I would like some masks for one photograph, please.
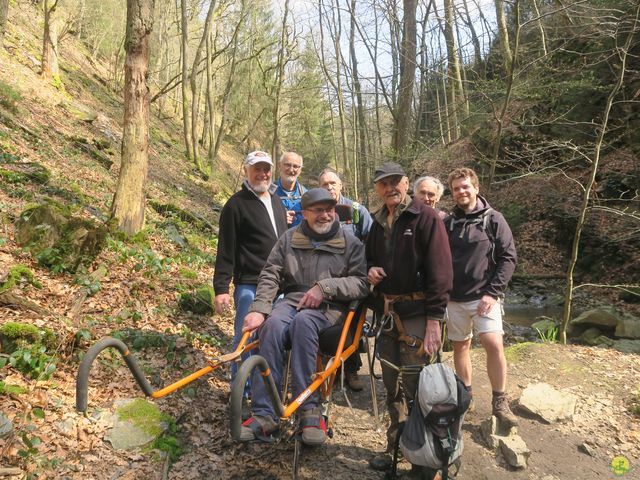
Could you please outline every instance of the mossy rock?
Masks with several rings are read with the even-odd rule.
[[[11,267],[5,279],[0,279],[0,294],[11,290],[21,279],[25,279],[29,283],[38,289],[43,286],[36,280],[32,271],[28,267],[18,264]]]
[[[41,265],[45,266],[56,272],[67,272],[74,273],[81,265],[88,266],[100,252],[106,243],[107,229],[104,225],[98,225],[92,221],[73,217],[67,210],[51,201],[25,210],[19,217],[15,225],[16,237],[16,243],[28,249]]]
[[[89,107],[76,101],[67,101],[65,100],[59,105],[64,109],[75,117],[79,120],[90,123],[97,119],[98,114],[93,110]]]
[[[41,164],[33,162],[26,163],[10,162],[0,162],[1,165],[0,170],[0,179],[8,183],[23,184],[29,182],[45,185],[49,182],[51,175],[50,171]]]
[[[214,311],[214,292],[212,286],[203,286],[198,288],[192,293],[184,293],[180,295],[179,307],[182,311],[186,311],[202,315],[211,315]]]
[[[170,416],[161,412],[156,405],[143,399],[119,401],[113,420],[113,426],[105,436],[105,440],[109,441],[115,450],[130,450],[140,448],[150,444],[166,431],[173,422]]]
[[[0,345],[4,353],[10,354],[22,346],[44,345],[49,351],[53,350],[57,347],[58,341],[56,334],[51,329],[45,328],[41,329],[31,324],[16,322],[8,322],[0,327]]]

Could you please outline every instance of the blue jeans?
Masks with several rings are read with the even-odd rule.
[[[235,285],[234,296],[234,300],[236,312],[235,316],[234,325],[233,350],[235,350],[240,342],[242,335],[242,328],[244,319],[248,312],[248,310],[255,297],[257,285],[245,284]],[[231,365],[231,383],[235,378],[238,366],[238,362],[233,362]],[[244,360],[250,356],[251,352],[243,355],[241,360]],[[247,396],[249,391],[248,388],[244,391]]]
[[[291,380],[294,399],[311,383],[311,377],[316,371],[316,362],[320,332],[332,325],[322,312],[314,309],[305,309],[298,311],[293,307],[282,301],[276,304],[266,321],[260,328],[258,333],[260,341],[259,354],[264,357],[270,368],[272,377],[277,387],[281,387],[283,382],[284,356],[285,345],[291,345]],[[254,415],[277,418],[260,371],[257,367],[253,372],[251,389],[252,395],[252,407]],[[318,406],[318,392],[311,395],[301,406],[301,410],[308,410]]]

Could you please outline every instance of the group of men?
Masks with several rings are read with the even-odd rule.
[[[387,162],[376,169],[373,178],[375,192],[382,201],[382,207],[370,215],[364,207],[342,196],[342,183],[337,171],[325,168],[318,177],[319,188],[307,190],[297,181],[303,166],[301,156],[290,151],[282,155],[279,166],[280,179],[271,184],[273,162],[267,153],[258,151],[248,154],[244,163],[246,178],[241,190],[232,196],[222,210],[214,281],[216,313],[230,309],[229,285],[233,279],[235,309],[234,348],[245,331],[258,331],[260,353],[267,360],[277,385],[282,381],[282,361],[285,344],[291,347],[292,386],[294,398],[308,386],[315,371],[319,334],[339,321],[350,301],[367,297],[375,313],[390,321],[378,341],[390,423],[387,433],[387,449],[369,462],[374,469],[388,469],[398,426],[406,418],[408,405],[416,391],[418,374],[398,374],[398,367],[426,365],[442,345],[442,325],[446,317],[448,338],[453,342],[455,370],[471,393],[472,375],[469,351],[474,328],[487,354],[487,371],[493,391],[492,413],[509,426],[517,424],[506,395],[506,364],[503,347],[501,298],[515,268],[516,256],[512,235],[505,220],[479,193],[479,181],[473,169],[459,168],[450,173],[447,182],[456,206],[448,216],[436,207],[444,191],[443,183],[432,177],[420,177],[414,184],[414,200],[409,195],[409,179],[401,165]],[[260,379],[251,382],[252,415],[243,423],[241,440],[267,440],[279,429],[279,420]],[[317,395],[312,395],[300,407],[299,419],[303,443],[317,446],[326,440],[326,426]],[[345,364],[345,380],[355,390],[363,387],[357,376],[358,363]],[[347,205],[348,220],[340,222],[335,205]]]

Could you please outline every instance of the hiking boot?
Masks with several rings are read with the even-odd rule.
[[[240,435],[240,442],[247,442],[255,440],[270,442],[273,440],[273,436],[279,429],[279,423],[274,419],[270,417],[256,416],[251,416],[249,419],[242,423]]]
[[[358,376],[357,372],[345,372],[345,381],[347,385],[352,391],[359,392],[364,389],[364,383]]]
[[[325,420],[319,409],[315,408],[314,409],[306,410],[302,412],[300,420],[300,429],[302,433],[301,437],[303,444],[311,446],[317,446],[322,444],[325,442],[327,434],[327,428]]]
[[[385,471],[390,469],[392,465],[393,459],[391,454],[387,452],[382,453],[378,454],[369,460],[369,465],[373,470],[380,471]]]
[[[492,402],[492,413],[504,427],[511,428],[518,425],[518,420],[511,410],[509,404],[509,400],[507,394],[503,392],[498,394],[494,392]]]

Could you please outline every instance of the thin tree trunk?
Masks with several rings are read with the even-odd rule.
[[[206,95],[208,119],[207,123],[208,129],[208,160],[212,173],[214,172],[213,165],[214,167],[213,161],[215,157],[213,151],[216,139],[215,113],[214,112],[215,106],[212,74],[210,58],[211,58],[211,36],[209,36],[206,41],[206,53],[207,57],[206,68],[206,85],[207,93]]]
[[[621,62],[618,79],[607,99],[601,124],[597,129],[598,134],[594,147],[594,155],[591,165],[591,173],[584,191],[582,205],[579,214],[572,245],[572,250],[566,276],[566,283],[561,334],[561,342],[566,345],[567,337],[567,327],[571,317],[572,302],[573,298],[574,272],[578,257],[582,230],[584,226],[589,205],[591,191],[595,182],[598,171],[600,157],[605,135],[608,129],[609,116],[616,96],[622,87],[626,71],[626,64],[630,47],[637,30],[640,17],[640,2],[636,8],[633,24],[623,48],[617,47],[617,53]]]
[[[474,23],[471,19],[468,6],[467,0],[462,0],[466,19],[465,23],[469,29],[474,49],[474,54],[477,74],[479,78],[484,79],[485,73],[484,63],[482,59],[482,55],[481,51],[480,42],[477,34],[475,28]]]
[[[402,46],[400,52],[400,83],[397,108],[395,129],[394,148],[397,156],[402,157],[409,143],[409,132],[412,119],[412,113],[413,93],[416,65],[416,35],[417,27],[416,18],[417,0],[403,0],[403,29]]]
[[[496,17],[499,33],[499,41],[504,59],[504,69],[505,73],[508,73],[513,62],[513,56],[510,48],[509,35],[506,22],[504,7],[504,0],[495,0]]]
[[[149,90],[147,82],[149,59],[149,42],[153,26],[154,0],[127,0],[126,51],[125,74],[123,135],[121,151],[121,166],[111,209],[111,215],[120,230],[130,235],[137,233],[144,225],[145,213],[145,187],[148,170],[149,118]]]
[[[457,50],[454,33],[453,0],[444,0],[444,34],[447,51],[447,66],[448,104],[450,111],[450,123],[452,130],[452,139],[454,140],[458,138],[460,134],[458,118],[458,112],[461,96],[458,90],[459,64]]]
[[[4,44],[4,39],[6,28],[7,21],[8,17],[8,11],[9,5],[8,0],[0,0],[0,49],[2,49]]]
[[[245,2],[243,0],[240,17],[234,31],[233,38],[233,45],[231,51],[232,58],[228,77],[224,93],[222,98],[220,126],[219,127],[215,144],[211,158],[214,161],[224,139],[226,124],[228,116],[228,110],[227,105],[231,94],[231,90],[233,85],[237,61],[238,41],[240,28],[244,21],[245,17]],[[212,172],[214,171],[212,163]]]
[[[546,57],[548,52],[547,53],[546,37],[538,5],[537,0],[531,0],[536,13],[537,19],[537,24],[540,32],[541,40],[542,47],[544,56]]]
[[[181,0],[181,46],[182,68],[182,80],[181,84],[182,96],[183,135],[186,153],[187,158],[192,159],[191,144],[191,139],[189,115],[188,85],[187,81],[188,77],[188,23],[187,0]]]
[[[358,70],[358,64],[355,47],[355,16],[356,0],[351,0],[350,13],[351,13],[350,32],[350,52],[353,84],[356,100],[357,121],[356,125],[358,136],[358,144],[356,160],[356,164],[360,165],[366,161],[366,153],[367,149],[366,140],[366,125],[364,111],[364,107]],[[355,196],[358,197],[357,181],[353,181],[356,186]]]
[[[285,66],[286,62],[285,58],[288,47],[288,40],[287,25],[289,10],[289,0],[285,0],[283,16],[281,29],[280,48],[278,53],[277,70],[277,79],[276,83],[273,116],[274,127],[271,154],[272,152],[272,158],[278,158],[281,150],[280,144],[279,131],[280,99],[282,87],[284,80]]]
[[[352,171],[349,159],[348,152],[347,127],[346,122],[346,112],[342,82],[341,66],[343,62],[341,48],[341,36],[342,26],[341,22],[339,0],[335,0],[335,9],[331,9],[333,14],[338,16],[333,18],[333,23],[336,35],[332,34],[336,63],[336,76],[335,85],[338,101],[338,113],[340,122],[341,130],[342,153],[343,163],[345,170],[345,175],[350,179]],[[330,27],[330,32],[334,32]]]
[[[42,57],[41,68],[40,74],[44,78],[48,78],[59,79],[58,51],[57,38],[57,23],[55,13],[59,0],[44,0],[43,6],[44,14],[43,49]]]
[[[210,0],[208,12],[205,20],[203,33],[195,53],[189,80],[192,101],[191,106],[191,124],[190,128],[191,136],[191,151],[193,160],[195,165],[198,170],[202,171],[203,167],[200,162],[199,156],[198,133],[198,121],[200,110],[200,91],[197,84],[198,71],[205,45],[211,29],[213,14],[218,3],[214,0]],[[209,63],[209,59],[207,59],[207,64]]]
[[[489,178],[489,188],[491,188],[494,180],[497,163],[501,144],[501,136],[504,126],[504,121],[511,97],[515,76],[515,69],[516,61],[519,50],[520,32],[521,32],[519,2],[521,0],[515,0],[514,6],[515,20],[515,31],[514,50],[507,71],[507,87],[502,108],[499,115],[495,117],[497,125],[496,139],[494,143],[494,148],[492,154]]]

